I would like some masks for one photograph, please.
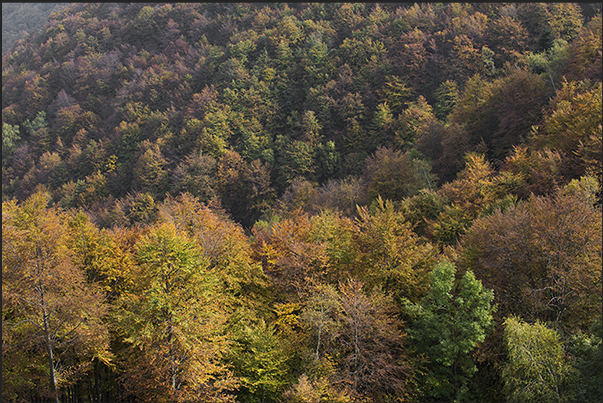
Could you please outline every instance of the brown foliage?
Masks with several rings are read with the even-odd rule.
[[[478,219],[462,241],[462,267],[474,270],[477,277],[483,280],[485,286],[493,289],[501,306],[500,315],[517,314],[525,318],[561,322],[574,326],[588,326],[593,315],[601,311],[601,209],[592,205],[594,197],[583,196],[591,192],[564,190],[551,197],[535,196],[503,213],[499,211],[490,216]]]
[[[392,299],[376,289],[370,295],[363,291],[363,283],[352,279],[339,284],[339,303],[341,308],[339,320],[342,324],[338,338],[339,346],[337,353],[340,360],[340,381],[348,385],[356,397],[361,399],[369,397],[377,401],[384,399],[394,399],[394,401],[403,401],[408,395],[412,377],[412,368],[401,351],[406,334],[401,330],[401,324],[396,318],[396,313]]]

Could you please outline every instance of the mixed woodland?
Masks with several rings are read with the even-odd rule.
[[[2,58],[2,400],[6,402],[308,402],[600,402],[602,398],[602,21],[600,3],[74,3],[53,13],[42,28],[16,41]]]
[[[63,7],[68,5],[68,3],[6,3],[2,2],[2,55],[8,52],[16,41],[41,29],[48,19],[51,13],[58,11]]]

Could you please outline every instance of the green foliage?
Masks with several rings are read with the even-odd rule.
[[[37,148],[41,151],[47,150],[52,146],[51,141],[52,137],[49,131],[48,123],[46,117],[46,112],[40,110],[37,114],[33,122],[28,119],[23,123],[23,126],[26,130],[28,134],[35,142]]]
[[[447,80],[440,85],[435,93],[436,101],[434,107],[434,113],[437,118],[441,120],[446,120],[447,116],[451,113],[456,105],[459,96],[459,92],[457,84],[453,81]]]
[[[111,320],[110,345],[116,364],[57,348],[60,400],[153,401],[396,401],[431,398],[501,400],[502,329],[482,342],[478,314],[484,313],[485,295],[471,278],[438,277],[452,288],[437,295],[447,312],[434,310],[437,338],[406,344],[405,333],[421,322],[399,309],[405,297],[420,311],[431,295],[429,274],[436,262],[447,259],[494,290],[500,319],[513,314],[556,326],[580,376],[572,381],[571,396],[587,399],[594,394],[598,332],[588,326],[600,312],[601,102],[601,6],[596,4],[498,3],[273,3],[226,4],[212,3],[74,3],[47,18],[39,13],[57,9],[58,4],[3,4],[3,49],[16,31],[29,31],[3,57],[2,95],[4,220],[14,220],[3,231],[3,253],[10,257],[2,272],[24,268],[27,242],[14,241],[35,227],[30,219],[9,217],[36,191],[48,192],[48,208],[38,210],[58,229],[53,263],[46,266],[99,285],[111,307],[103,317]],[[3,331],[3,373],[7,382],[5,401],[41,401],[51,367],[27,322]],[[3,319],[15,320],[22,307],[3,295]],[[469,307],[462,287],[482,296],[482,308]],[[466,341],[445,332],[448,328],[467,333]],[[24,256],[10,255],[4,246],[22,248]],[[166,279],[178,289],[169,299]],[[173,328],[160,316],[171,311]],[[58,206],[75,211],[67,219]],[[175,269],[172,279],[157,273]]]
[[[256,325],[245,325],[241,332],[235,336],[235,343],[230,360],[234,368],[234,375],[240,378],[240,386],[236,397],[242,401],[253,402],[278,401],[285,387],[289,382],[289,376],[288,355],[282,345],[284,341],[279,338],[274,328],[267,326],[263,320]]]
[[[320,182],[324,182],[333,177],[338,170],[341,158],[340,154],[337,150],[334,142],[329,140],[324,144],[318,146],[316,157],[317,168],[316,175],[317,173],[317,178]]]
[[[428,358],[427,371],[424,378],[422,392],[425,396],[439,400],[454,401],[464,400],[470,397],[470,379],[477,370],[471,354],[479,343],[483,342],[492,327],[492,314],[494,310],[492,291],[482,286],[481,281],[477,280],[472,271],[467,271],[457,284],[455,280],[456,267],[451,263],[445,262],[436,265],[431,274],[431,282],[429,291],[419,304],[407,304],[406,308],[414,318],[410,334],[419,353],[425,354]]]
[[[573,366],[578,376],[573,380],[571,388],[575,399],[586,402],[596,402],[603,392],[603,387],[601,383],[601,376],[603,363],[602,323],[600,317],[593,320],[592,330],[591,334],[581,332],[574,335],[569,343],[568,351],[573,358]]]
[[[441,142],[445,155],[432,161],[441,182],[453,179],[466,151],[475,151],[484,140],[488,158],[502,159],[512,146],[521,141],[538,117],[534,110],[522,118],[525,107],[542,108],[540,101],[527,105],[522,87],[529,96],[535,94],[533,85],[476,78],[475,73],[488,77],[494,67],[496,80],[515,74],[504,68],[505,63],[555,76],[552,84],[558,85],[561,71],[571,71],[562,50],[567,48],[580,55],[579,70],[590,76],[586,60],[596,63],[596,23],[581,21],[581,7],[500,5],[499,10],[455,5],[336,7],[332,10],[315,12],[313,6],[278,7],[250,6],[222,15],[228,9],[203,4],[186,6],[158,5],[126,6],[77,5],[50,20],[46,30],[27,39],[34,46],[22,45],[8,56],[5,73],[3,114],[5,123],[19,127],[42,111],[48,111],[48,128],[21,142],[42,155],[45,151],[58,152],[62,159],[70,146],[86,147],[90,140],[104,139],[104,152],[117,157],[114,175],[107,176],[111,197],[122,197],[134,190],[151,192],[158,201],[172,187],[165,184],[187,157],[200,152],[217,160],[232,146],[248,164],[257,158],[266,163],[272,187],[281,195],[297,176],[321,184],[349,173],[359,174],[365,164],[356,157],[392,145],[407,152],[436,117],[466,127],[469,139],[459,139],[455,130]],[[155,143],[161,138],[160,152],[166,160],[163,172],[149,172],[137,151],[145,140]],[[25,193],[32,178],[17,170],[7,172],[5,189],[16,195]],[[65,175],[48,184],[53,191],[94,173],[99,167],[87,170],[74,161],[67,169],[82,172],[80,177]],[[249,221],[257,219],[256,203],[241,203],[230,212]],[[552,35],[551,46],[536,46],[545,31]],[[585,143],[584,159],[595,160],[590,154],[591,145]],[[530,56],[549,54],[542,64]],[[209,185],[205,197],[211,201],[214,186]],[[506,90],[509,101],[496,107]],[[68,24],[63,20],[70,14],[79,16]]]
[[[572,380],[572,368],[556,330],[549,329],[539,322],[532,324],[526,323],[515,317],[508,317],[505,321],[505,341],[508,352],[508,361],[501,372],[508,398],[513,401],[538,402],[557,402],[574,401],[568,391],[568,385]]]
[[[280,136],[275,140],[275,145],[277,149],[283,148],[282,157],[276,157],[279,162],[280,170],[279,174],[281,178],[283,187],[290,185],[295,178],[302,177],[310,180],[314,180],[316,171],[315,160],[316,147],[311,143],[299,140],[295,140],[288,142],[284,137]]]
[[[567,53],[568,43],[562,40],[557,40],[553,42],[552,47],[544,52],[534,54],[530,52],[526,55],[526,61],[533,72],[543,75],[550,83],[553,90],[555,91],[560,82],[560,74],[564,64],[568,62],[568,57]]]
[[[3,123],[2,130],[2,164],[4,168],[9,163],[15,150],[17,147],[17,142],[22,139],[19,135],[19,126],[12,126],[6,123]]]

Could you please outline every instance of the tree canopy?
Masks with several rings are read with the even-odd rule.
[[[2,400],[8,402],[276,402],[573,401],[596,401],[601,392],[601,256],[602,246],[601,3],[72,3],[68,5],[3,4],[3,38],[2,97]],[[5,48],[21,21],[28,16],[27,35]]]

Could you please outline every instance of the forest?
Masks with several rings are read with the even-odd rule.
[[[2,401],[14,403],[194,403],[599,402],[603,399],[602,252],[602,3],[78,3],[57,7],[47,22],[3,50],[2,75]]]
[[[47,21],[51,13],[58,11],[63,7],[70,3],[6,3],[2,2],[2,56],[6,53],[18,39],[40,30]]]

